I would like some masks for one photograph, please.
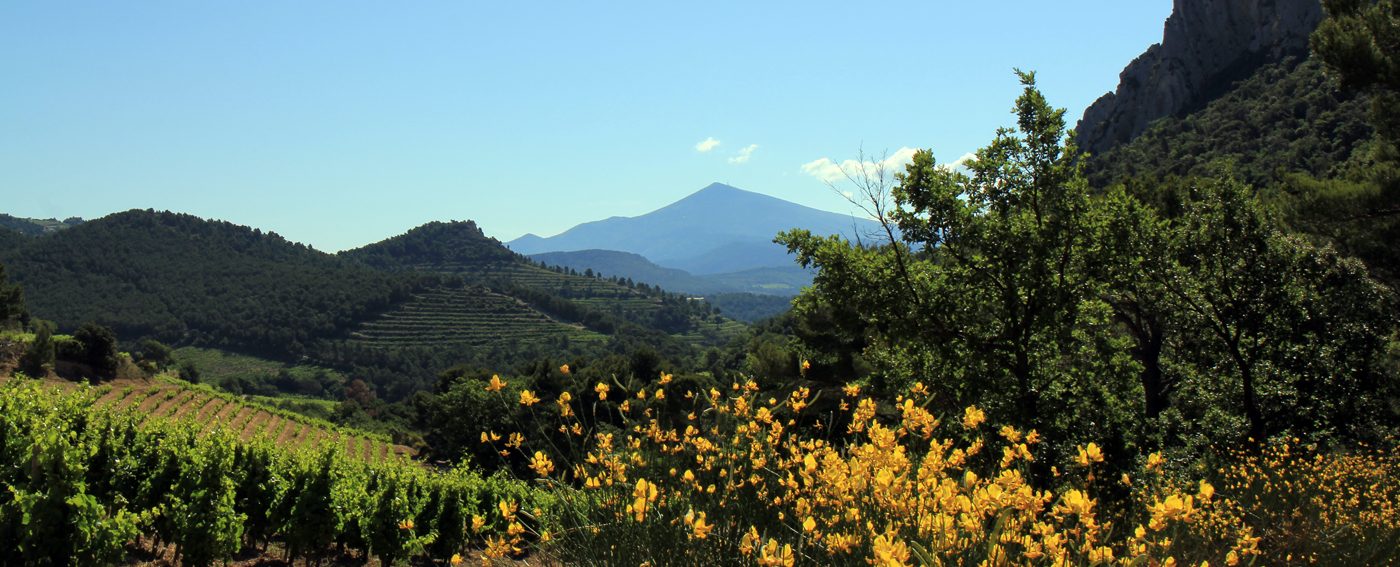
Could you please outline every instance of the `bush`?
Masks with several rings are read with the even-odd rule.
[[[90,322],[84,324],[73,334],[73,338],[81,345],[81,354],[77,361],[87,364],[101,377],[110,378],[114,376],[119,364],[116,336],[112,330],[106,327],[95,323]]]
[[[43,377],[52,369],[55,361],[55,344],[53,338],[53,324],[46,321],[34,321],[35,337],[19,360],[19,369],[34,377]]]

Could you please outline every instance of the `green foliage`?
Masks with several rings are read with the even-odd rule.
[[[53,338],[54,325],[49,322],[40,320],[32,323],[34,330],[34,337],[19,360],[18,366],[20,370],[32,376],[39,377],[45,376],[52,369],[55,362],[55,346]]]
[[[520,481],[483,477],[472,470],[430,471],[405,461],[387,460],[368,465],[345,459],[338,448],[300,453],[261,442],[245,443],[218,427],[201,434],[193,424],[115,413],[93,406],[93,393],[46,390],[29,381],[0,384],[0,484],[9,488],[0,494],[0,565],[79,565],[124,563],[127,545],[140,533],[146,541],[174,545],[178,561],[189,566],[228,562],[239,549],[266,545],[271,538],[284,542],[292,558],[324,558],[336,544],[361,555],[376,554],[385,565],[409,559],[420,560],[431,543],[435,559],[443,559],[507,528],[497,521],[469,533],[466,526],[473,516],[489,517],[499,501],[505,498],[534,510],[549,503]]]
[[[1232,162],[1236,175],[1252,185],[1275,184],[1293,172],[1328,178],[1343,175],[1354,167],[1350,162],[1361,155],[1374,130],[1365,122],[1365,98],[1341,90],[1324,74],[1322,64],[1314,59],[1290,59],[1265,65],[1200,110],[1185,116],[1160,119],[1134,140],[1089,159],[1086,173],[1092,185],[1100,188],[1137,179],[1153,182],[1167,178],[1210,175],[1218,162]]]
[[[155,372],[166,369],[174,363],[173,352],[172,348],[154,339],[143,339],[138,345],[138,349],[134,354],[134,360],[148,372]]]
[[[8,282],[4,265],[0,263],[0,330],[12,329],[21,325],[28,316],[23,293],[19,285]]]
[[[1171,223],[1165,269],[1147,273],[1167,294],[1164,300],[1177,336],[1168,339],[1168,353],[1183,375],[1198,376],[1183,383],[1179,404],[1196,438],[1238,438],[1245,433],[1258,440],[1277,432],[1341,434],[1352,437],[1378,431],[1379,422],[1393,421],[1384,407],[1388,379],[1380,368],[1388,331],[1396,325],[1390,291],[1370,279],[1364,266],[1329,249],[1315,247],[1280,232],[1243,185],[1230,181],[1203,182],[1179,219]],[[1247,432],[1231,427],[1229,420],[1212,423],[1210,408],[1227,409],[1222,415],[1245,419]]]
[[[765,295],[750,293],[719,293],[706,295],[705,300],[711,304],[720,312],[737,320],[752,323],[765,319],[783,314],[791,308],[792,298],[787,296]]]
[[[354,323],[407,297],[413,282],[348,262],[255,229],[180,214],[130,210],[39,238],[5,254],[5,260],[19,281],[32,289],[29,300],[34,311],[68,329],[90,320],[114,327],[121,336],[232,346],[259,352],[301,355],[315,340],[338,336]]]
[[[302,462],[294,474],[295,480],[288,490],[280,494],[280,500],[273,508],[279,512],[274,518],[285,538],[290,558],[314,556],[323,552],[335,539],[344,527],[345,521],[336,511],[335,489],[339,476],[340,463],[335,451],[323,451],[316,459]]]
[[[1400,11],[1393,0],[1323,0],[1328,15],[1311,37],[1313,48],[1329,67],[1340,75],[1343,85],[1354,88],[1374,90],[1371,112],[1372,123],[1383,136],[1393,144],[1400,140],[1400,118],[1395,112],[1400,106],[1400,67],[1396,49],[1400,44]]]
[[[87,425],[82,400],[74,397],[52,399],[28,385],[6,388],[0,399],[0,456],[5,464],[0,475],[0,484],[7,488],[0,500],[0,563],[34,565],[78,565],[113,563],[122,556],[124,544],[136,535],[140,518],[128,510],[107,510],[89,489],[86,474],[89,468],[90,440],[83,434]]]
[[[405,471],[390,471],[374,480],[377,493],[372,496],[368,513],[361,517],[361,527],[370,552],[378,556],[382,565],[392,566],[398,559],[421,553],[426,545],[435,539],[435,534],[419,535],[422,529],[414,520],[420,511],[415,505],[422,506],[423,502],[419,499],[410,497],[418,490],[416,479]]]
[[[1400,237],[1400,72],[1396,53],[1400,35],[1400,16],[1393,1],[1329,0],[1323,3],[1329,15],[1312,35],[1312,45],[1318,56],[1345,87],[1359,90],[1370,98],[1369,120],[1379,138],[1358,161],[1357,173],[1342,179],[1296,180],[1291,184],[1290,193],[1300,196],[1292,214],[1301,229],[1325,238],[1346,252],[1361,258],[1383,279],[1393,286],[1400,285],[1400,249],[1393,245]]]
[[[185,450],[187,461],[182,464],[172,494],[179,497],[171,498],[164,508],[172,521],[174,532],[172,539],[184,564],[202,567],[227,558],[239,549],[246,515],[236,512],[237,496],[236,489],[240,483],[234,464],[235,449],[232,438],[228,433],[219,431],[192,443],[194,447]]]
[[[813,288],[796,301],[797,335],[814,358],[811,375],[828,381],[859,380],[855,354],[875,367],[867,381],[886,397],[901,393],[916,379],[929,388],[943,413],[975,403],[995,420],[1042,432],[1052,453],[1094,439],[1112,456],[1145,446],[1182,448],[1197,455],[1211,444],[1294,434],[1330,439],[1384,438],[1400,420],[1394,409],[1396,377],[1386,360],[1387,341],[1397,323],[1391,291],[1371,279],[1365,266],[1327,247],[1285,234],[1248,186],[1218,172],[1216,180],[1189,179],[1091,192],[1075,148],[1066,138],[1061,113],[1048,106],[1027,75],[1026,89],[1017,103],[1018,128],[1001,130],[965,172],[939,167],[929,151],[918,152],[891,192],[893,205],[881,209],[887,223],[897,223],[903,239],[871,248],[793,230],[782,237],[803,264],[820,268]]]
[[[90,366],[100,377],[109,378],[114,377],[119,363],[116,336],[110,328],[88,321],[72,334],[73,338],[80,346],[80,353],[76,361]]]
[[[1131,374],[1121,358],[1113,356],[1107,309],[1099,300],[1104,213],[1093,201],[1072,144],[1066,145],[1063,111],[1052,109],[1035,87],[1033,74],[1022,74],[1025,90],[1016,103],[1017,128],[1000,130],[991,145],[979,151],[967,174],[939,167],[929,151],[918,152],[892,192],[898,206],[889,212],[904,238],[879,248],[858,248],[834,237],[822,239],[795,230],[782,237],[803,264],[820,267],[811,298],[798,303],[808,313],[819,305],[848,304],[860,317],[858,324],[872,345],[867,352],[883,373],[889,395],[902,390],[899,377],[916,377],[935,389],[951,410],[975,402],[988,408],[999,421],[1047,433],[1053,450],[1084,436],[1104,441],[1134,388],[1120,378]]]

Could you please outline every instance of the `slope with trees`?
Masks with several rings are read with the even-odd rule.
[[[113,215],[34,240],[5,254],[4,260],[27,292],[31,310],[69,330],[91,320],[112,327],[123,337],[153,337],[168,342],[224,346],[280,355],[303,355],[314,341],[343,336],[350,325],[406,299],[415,282],[350,263],[256,229],[174,213],[135,210]]]
[[[1396,326],[1393,292],[1372,279],[1363,264],[1284,232],[1245,185],[1224,175],[1189,182],[1180,212],[1163,211],[1119,189],[1091,192],[1077,148],[1067,139],[1061,111],[1050,108],[1029,75],[1022,75],[1027,88],[1017,103],[1018,126],[1000,131],[964,173],[939,168],[929,151],[920,152],[891,190],[895,206],[884,221],[898,226],[902,238],[875,248],[794,230],[782,237],[803,263],[820,268],[813,289],[798,298],[797,317],[816,317],[839,306],[855,313],[833,321],[839,333],[862,338],[862,354],[874,367],[871,384],[892,396],[917,378],[934,391],[944,412],[974,403],[1002,422],[1043,432],[1051,450],[1063,452],[1093,436],[1115,453],[1145,446],[1198,452],[1211,441],[1261,439],[1275,435],[1319,435],[1333,439],[1385,439],[1398,423],[1396,377],[1388,361],[1388,341]],[[813,347],[814,365],[828,362]]]

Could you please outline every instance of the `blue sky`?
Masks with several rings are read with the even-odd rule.
[[[1012,67],[1037,71],[1042,91],[1075,122],[1086,105],[1115,86],[1120,69],[1161,36],[1169,0],[856,3],[790,2],[446,2],[280,1],[69,2],[13,0],[0,4],[0,212],[29,217],[95,217],[132,208],[168,209],[259,227],[330,252],[373,242],[431,220],[474,219],[491,235],[507,241],[527,232],[552,235],[582,221],[646,213],[716,181],[833,211],[851,210],[818,177],[857,152],[900,154],[902,148],[932,148],[940,160],[951,161],[989,141],[996,127],[1010,124],[1017,83]]]

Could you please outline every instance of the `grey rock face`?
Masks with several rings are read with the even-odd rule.
[[[1086,110],[1076,129],[1080,146],[1092,153],[1100,153],[1134,138],[1156,119],[1190,111],[1224,92],[1232,81],[1246,76],[1264,63],[1281,60],[1286,56],[1307,53],[1309,35],[1323,18],[1323,12],[1319,0],[1175,0],[1172,14],[1166,22],[1162,43],[1151,46],[1123,70],[1117,90],[1101,97]]]

